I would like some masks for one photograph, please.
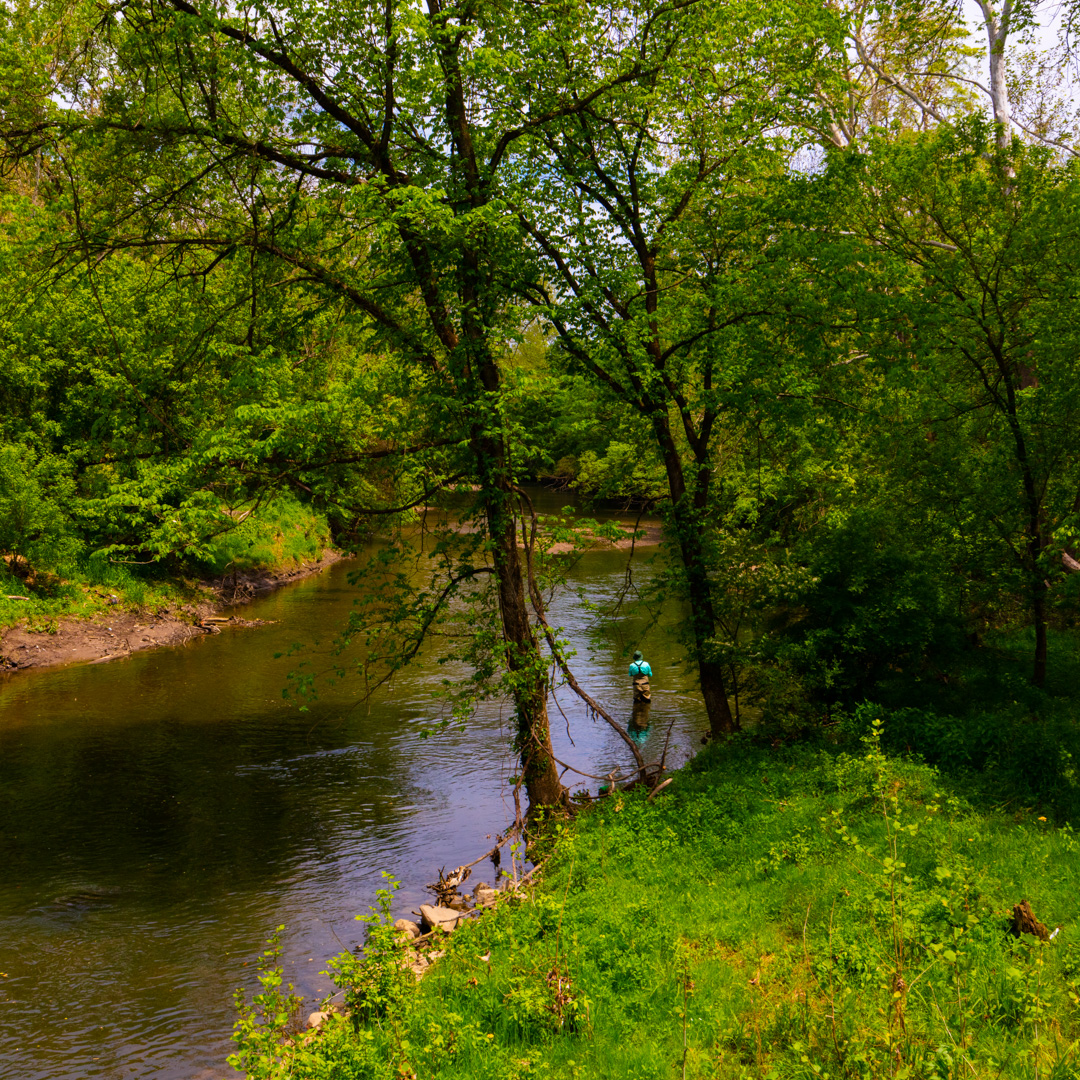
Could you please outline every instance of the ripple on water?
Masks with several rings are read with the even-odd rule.
[[[357,705],[351,683],[330,689],[303,714],[279,697],[294,659],[274,657],[296,641],[328,638],[353,605],[345,564],[257,603],[249,614],[280,621],[256,630],[216,635],[181,649],[142,653],[115,664],[31,673],[0,684],[0,967],[0,1019],[17,1037],[0,1041],[0,1076],[28,1080],[73,1080],[127,1077],[180,1080],[223,1075],[233,1020],[233,988],[255,989],[255,962],[274,926],[286,925],[283,961],[287,978],[312,999],[328,992],[324,960],[362,937],[354,916],[371,905],[385,868],[403,880],[398,906],[403,913],[423,902],[439,868],[469,861],[488,846],[487,836],[512,822],[510,716],[506,705],[488,701],[463,731],[454,726],[423,739],[442,709],[432,696],[449,671],[437,664],[402,672],[370,702]],[[672,741],[692,748],[704,726],[699,705],[676,662],[679,650],[663,627],[624,626],[608,649],[589,646],[589,618],[571,595],[552,609],[577,653],[576,674],[607,705],[629,711],[623,644],[641,644],[657,673],[651,725],[644,742],[646,759],[659,757],[670,719],[676,720]],[[607,725],[591,721],[566,689],[551,710],[556,754],[597,774],[626,763],[626,749]],[[589,556],[574,571],[594,597],[614,596],[623,578],[624,556]]]

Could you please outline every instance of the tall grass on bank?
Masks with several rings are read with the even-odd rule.
[[[211,555],[201,563],[207,571],[218,575],[239,571],[280,568],[318,559],[331,541],[329,528],[325,518],[291,496],[280,496],[255,513],[239,518],[235,527],[215,540]]]
[[[383,977],[347,978],[355,1004],[365,1005],[364,987],[378,985],[382,995],[349,1019],[334,1018],[316,1039],[261,1053],[241,1030],[241,1058],[251,1077],[340,1078],[669,1078],[907,1078],[958,1080],[962,1077],[1057,1078],[1080,1076],[1080,902],[1076,890],[1080,843],[1068,824],[1056,826],[1033,813],[978,809],[931,767],[885,757],[877,724],[858,753],[836,754],[806,746],[775,750],[739,743],[715,747],[699,757],[652,806],[640,794],[617,794],[556,832],[555,848],[536,891],[458,929],[419,987],[397,978],[387,914],[372,913],[372,961]],[[1008,933],[1012,905],[1023,899],[1059,935],[1050,943]],[[283,1022],[279,982],[262,1003]]]
[[[319,559],[331,540],[326,518],[290,496],[282,497],[237,520],[235,527],[216,538],[205,558],[185,561],[179,558],[146,566],[114,559],[105,552],[73,551],[62,565],[36,568],[30,579],[15,575],[6,562],[0,562],[0,629],[25,619],[30,629],[42,632],[56,631],[58,619],[65,616],[88,616],[116,605],[137,609],[159,610],[206,597],[199,592],[199,580],[237,573],[278,570]]]

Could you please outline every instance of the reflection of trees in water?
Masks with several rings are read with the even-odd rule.
[[[647,736],[650,719],[651,700],[635,701],[628,729],[630,736],[639,742],[643,742]]]
[[[266,885],[302,857],[331,857],[339,831],[360,820],[372,831],[393,829],[417,794],[397,744],[373,739],[371,721],[360,715],[341,726],[312,724],[318,710],[286,719],[270,708],[271,722],[190,723],[158,717],[151,723],[70,725],[61,739],[45,724],[30,729],[0,763],[0,787],[6,790],[0,817],[0,864],[29,891],[35,884],[48,893],[55,877],[96,883],[133,882],[142,890],[166,889],[176,898]],[[187,711],[212,708],[213,687],[182,699]],[[329,804],[311,797],[314,791],[335,793]],[[90,699],[91,689],[83,686],[79,695]],[[131,681],[118,680],[116,687],[130,687]],[[114,711],[127,715],[119,702]]]

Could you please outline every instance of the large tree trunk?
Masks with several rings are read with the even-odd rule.
[[[481,493],[491,545],[502,625],[517,721],[516,744],[530,810],[564,803],[566,792],[560,781],[553,755],[547,706],[547,668],[531,624],[521,557],[517,541],[516,497],[507,465],[505,448],[500,434],[479,429],[474,433],[472,444],[481,483]],[[502,381],[497,364],[479,340],[474,354],[481,383],[488,394],[496,394]]]
[[[667,408],[645,392],[640,400],[643,410],[650,418],[658,445],[663,456],[673,510],[673,520],[686,577],[687,595],[691,611],[691,629],[694,653],[712,738],[730,735],[737,728],[728,700],[722,665],[710,657],[710,642],[716,635],[716,622],[711,585],[704,556],[703,533],[708,492],[706,459],[708,443],[707,433],[698,441],[699,473],[694,499],[688,491],[680,453],[672,434]],[[660,377],[665,367],[658,318],[660,288],[654,251],[641,246],[638,251],[645,284],[645,307],[650,316],[648,350],[655,373]]]
[[[736,723],[730,707],[722,664],[709,657],[710,641],[716,634],[716,624],[711,585],[703,558],[700,532],[702,525],[685,495],[675,509],[676,525],[688,588],[695,656],[697,663],[702,693],[713,737],[724,736],[736,731]]]
[[[565,793],[559,779],[552,751],[548,713],[546,707],[547,689],[546,666],[530,623],[510,491],[495,489],[484,494],[488,529],[492,544],[503,633],[507,649],[506,662],[511,674],[517,724],[516,743],[520,758],[523,781],[531,809],[562,803]]]
[[[978,0],[987,34],[989,59],[990,93],[995,122],[998,126],[997,141],[999,146],[1007,147],[1011,141],[1011,111],[1006,76],[1005,49],[1010,28],[1012,12],[1012,0],[1006,0],[999,15],[987,0]]]
[[[553,755],[547,709],[547,669],[531,625],[517,537],[514,494],[504,441],[493,416],[481,417],[474,428],[471,441],[475,457],[495,573],[506,654],[517,721],[516,746],[520,757],[521,775],[531,811],[564,803],[566,792],[560,782]],[[491,325],[504,295],[492,296],[492,254],[481,246],[466,245],[462,251],[461,274],[462,325],[467,362],[461,376],[468,382],[477,377],[485,395],[497,406],[502,378],[491,349]],[[447,87],[445,106],[448,126],[454,137],[462,196],[473,209],[485,205],[489,197],[488,183],[477,164],[458,54],[462,36],[447,36],[440,56]],[[429,13],[437,20],[441,13],[441,4],[428,0]],[[474,406],[485,412],[482,401],[474,401]]]
[[[489,533],[492,543],[503,632],[507,648],[506,661],[511,674],[517,724],[516,746],[519,752],[523,781],[531,809],[559,804],[564,800],[564,790],[560,782],[552,752],[549,720],[546,706],[547,690],[546,666],[530,623],[516,533],[515,518],[511,508],[510,492],[496,490],[486,497],[486,509]]]
[[[716,636],[716,622],[711,585],[705,563],[703,537],[704,519],[687,492],[682,461],[672,435],[666,411],[656,410],[651,416],[656,437],[663,454],[673,509],[673,521],[685,575],[691,615],[691,627],[695,661],[697,665],[702,693],[710,725],[711,735],[715,738],[728,735],[736,730],[736,723],[729,704],[722,665],[709,657],[709,641]]]

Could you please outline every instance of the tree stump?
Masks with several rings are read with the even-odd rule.
[[[1018,938],[1025,933],[1035,936],[1044,941],[1049,940],[1049,929],[1035,917],[1027,900],[1026,899],[1013,906],[1013,917],[1011,933]]]

